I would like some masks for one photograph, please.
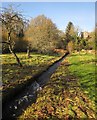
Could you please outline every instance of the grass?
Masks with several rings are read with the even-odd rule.
[[[95,73],[96,75],[95,70],[95,66],[96,68],[95,64],[96,60],[95,59],[95,55],[93,54],[79,54],[81,55],[77,54],[73,54],[69,57],[68,58],[70,64],[69,69],[70,73],[74,75],[78,78],[78,83],[81,85],[81,89],[85,92],[83,93],[87,93],[87,95],[91,98],[89,99],[95,100],[96,95],[95,94],[96,91],[95,86]]]
[[[95,114],[96,110],[95,109],[95,105],[94,101],[90,100],[86,94],[86,93],[83,92],[83,86],[82,86],[78,83],[81,83],[82,79],[80,79],[80,76],[86,77],[84,76],[88,68],[83,70],[83,68],[80,64],[84,64],[84,61],[85,62],[93,60],[92,61],[93,63],[91,64],[94,64],[94,57],[91,55],[82,55],[82,56],[73,54],[75,55],[70,56],[64,61],[63,61],[61,65],[52,76],[49,82],[48,83],[38,94],[36,103],[34,103],[26,109],[22,115],[17,119],[22,120],[20,119],[24,120],[28,119],[35,120],[51,120],[76,119],[95,119]],[[94,75],[93,67],[92,69],[90,65],[89,72],[89,74]],[[65,62],[70,60],[69,67],[67,66],[65,66],[69,64]],[[78,59],[80,56],[80,61],[79,63],[79,59]],[[84,86],[86,83],[83,82]],[[78,69],[79,67],[80,66],[81,69]],[[91,76],[92,79],[95,80],[92,78],[95,78]],[[75,71],[76,69],[76,73],[75,75]],[[87,63],[89,64],[91,62]],[[77,76],[77,77],[75,76],[76,74]],[[76,59],[76,64],[75,62]],[[83,62],[83,63],[80,63],[81,62]],[[79,82],[78,80],[79,77]],[[93,95],[93,90],[92,92]],[[78,63],[79,65],[78,67]],[[84,70],[84,74],[83,72]],[[92,90],[94,89],[90,89]],[[81,72],[83,73],[80,73]],[[89,76],[88,77],[89,79]],[[92,84],[92,81],[91,82]]]
[[[3,97],[7,95],[7,94],[10,95],[13,89],[17,87],[18,85],[19,87],[17,88],[19,88],[25,84],[25,82],[38,73],[43,71],[44,70],[57,59],[59,58],[55,56],[44,55],[36,54],[31,54],[31,57],[28,59],[25,53],[20,53],[18,54],[17,54],[20,59],[22,64],[23,64],[23,67],[21,68],[16,64],[16,60],[14,58],[11,54],[4,54],[0,55],[2,58],[2,77],[3,87],[3,91],[5,91],[3,95]]]
[[[64,66],[68,63],[64,62],[68,60],[64,60],[61,65],[52,76],[50,81],[49,82],[38,94],[36,103],[34,103],[25,110],[24,113],[17,119],[22,120],[20,119],[25,120],[29,119],[36,120],[55,120],[76,119],[86,119],[95,118],[95,106],[94,102],[89,99],[83,92],[80,88],[77,80],[74,75],[71,75],[69,70],[67,66]],[[68,58],[69,60],[69,57]]]
[[[95,56],[91,54],[71,54],[73,55],[67,57],[56,71],[51,77],[50,81],[47,84],[38,94],[36,103],[34,103],[25,110],[24,113],[17,119],[24,120],[28,119],[35,120],[41,120],[45,119],[49,120],[70,119],[86,119],[95,118],[95,111],[96,113],[94,100],[95,96]],[[44,69],[56,60],[60,58],[59,57],[51,56],[46,55],[32,54],[32,58],[28,59],[25,54],[22,53],[18,55],[24,65],[22,69],[16,65],[14,60],[11,55],[2,55],[3,59],[3,79],[4,85],[8,88],[10,83],[13,83],[18,80],[19,81],[25,82],[25,78],[26,80],[29,78],[40,71],[44,70]],[[14,88],[15,86],[17,84],[14,84]],[[8,83],[6,81],[7,79]],[[10,78],[12,77],[13,79]]]

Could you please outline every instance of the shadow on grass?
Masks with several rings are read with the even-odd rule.
[[[36,101],[37,97],[37,88],[39,89],[45,85],[48,81],[50,77],[58,67],[65,58],[69,53],[66,53],[63,57],[56,61],[45,70],[32,78],[21,86],[16,87],[18,88],[15,87],[14,94],[15,92],[15,96],[13,93],[11,96],[11,94],[6,97],[7,98],[3,100],[3,119],[5,119],[5,120],[10,118],[14,118],[15,119],[30,105],[34,102]],[[34,89],[35,87],[35,91]],[[7,92],[6,90],[5,92]]]
[[[20,115],[25,111],[27,107],[31,105],[31,104],[36,102],[37,98],[37,92],[32,92],[32,94],[30,90],[30,94],[28,90],[27,92],[27,89],[23,91],[22,94],[14,98],[16,100],[12,101],[9,101],[11,102],[7,104],[9,105],[6,105],[7,103],[4,105],[2,110],[3,112],[3,116],[2,114],[3,120],[6,120],[9,119],[7,120],[11,119],[9,120],[13,119],[14,119],[14,120],[18,118],[19,114]]]

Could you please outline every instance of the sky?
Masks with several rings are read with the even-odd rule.
[[[18,10],[22,11],[22,12],[25,16],[26,17],[29,19],[37,17],[39,15],[45,14],[44,15],[52,20],[60,30],[65,31],[67,25],[70,20],[75,26],[79,27],[81,31],[89,31],[89,32],[94,30],[95,26],[95,3],[93,2],[17,2],[15,3],[15,2],[11,4],[14,4],[16,6],[20,6],[15,8],[19,9]],[[4,7],[9,6],[7,5],[11,3],[10,2],[6,2],[1,5]]]

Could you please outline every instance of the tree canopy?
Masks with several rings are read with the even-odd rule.
[[[30,23],[26,33],[26,37],[31,44],[32,49],[34,49],[38,51],[43,53],[45,52],[49,52],[53,50],[55,47],[56,49],[56,45],[59,37],[58,32],[58,30],[56,26],[51,20],[51,19],[48,18],[43,15],[41,15],[37,17],[33,19],[32,19]]]
[[[49,18],[43,15],[40,15],[34,18],[27,24],[28,22],[23,16],[20,12],[16,11],[13,6],[10,5],[8,8],[3,8],[0,14],[0,22],[2,22],[1,26],[0,26],[2,29],[2,42],[5,43],[10,43],[12,49],[18,52],[25,51],[27,51],[27,48],[30,48],[30,50],[34,51],[34,50],[40,53],[52,53],[53,50],[57,48],[62,49],[66,49],[69,47],[71,52],[74,49],[80,51],[78,50],[87,49],[94,49],[95,36],[95,32],[93,31],[89,33],[88,32],[89,36],[88,38],[84,38],[83,31],[79,31],[79,30],[71,21],[69,22],[68,23],[64,33],[63,31],[58,29],[55,23]],[[9,49],[8,44],[3,44],[2,47],[3,52],[9,51]],[[7,37],[10,36],[9,38]]]

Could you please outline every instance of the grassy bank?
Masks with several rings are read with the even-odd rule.
[[[18,118],[21,120],[21,119],[26,120],[26,119],[37,120],[59,120],[80,119],[86,119],[95,118],[95,106],[94,102],[91,101],[83,92],[80,88],[76,77],[75,76],[70,74],[70,71],[69,71],[67,66],[65,66],[69,64],[66,62],[64,62],[68,60],[64,60],[61,65],[52,76],[49,82],[48,83],[38,94],[36,103],[34,103],[25,110],[23,114]],[[69,57],[68,58],[69,60]]]
[[[96,75],[95,70],[95,66],[96,68],[95,64],[96,60],[95,59],[95,55],[93,54],[87,54],[81,53],[80,55],[78,54],[73,54],[69,57],[68,58],[70,64],[69,68],[70,74],[71,74],[75,75],[78,79],[78,82],[80,86],[81,84],[81,88],[84,92],[85,93],[93,100],[95,100],[95,96],[96,98],[95,94],[96,90],[95,92],[95,81],[96,83],[95,78],[95,73]]]
[[[27,120],[25,119],[37,120],[41,120],[46,119],[50,120],[75,119],[86,119],[95,118],[95,105],[94,101],[95,93],[95,56],[91,54],[72,54],[65,59],[60,66],[52,76],[50,80],[44,88],[40,91],[39,92],[37,96],[37,101],[27,108],[24,112],[19,118],[20,120],[22,119]],[[20,74],[21,73],[22,73],[24,78],[28,77],[28,75],[30,79],[31,76],[44,69],[56,60],[60,58],[59,57],[51,56],[39,55],[33,54],[31,58],[30,59],[26,58],[26,56],[22,54],[18,54],[24,66],[23,66],[22,70],[14,63],[16,62],[12,60],[11,61],[12,57],[8,55],[8,57],[11,57],[9,64],[7,60],[8,59],[9,59],[6,55],[2,57],[5,57],[5,61],[3,61],[3,65],[5,64],[11,66],[9,67],[5,67],[3,70],[3,73],[7,79],[6,74],[10,74],[8,75],[11,76],[10,72],[9,72],[5,74],[4,73],[7,69],[8,68],[12,69],[15,77],[14,81],[10,81],[11,79],[8,80],[13,83],[17,80],[17,73],[15,72],[16,68],[18,68],[18,72],[21,70]],[[5,80],[5,86],[7,86],[9,82],[7,84]],[[23,78],[22,82],[25,82]],[[21,74],[20,75],[19,73],[20,77],[21,79]],[[12,68],[14,69],[10,68],[10,67],[14,67]],[[28,67],[29,69],[26,68]],[[4,77],[3,80],[4,82]]]

